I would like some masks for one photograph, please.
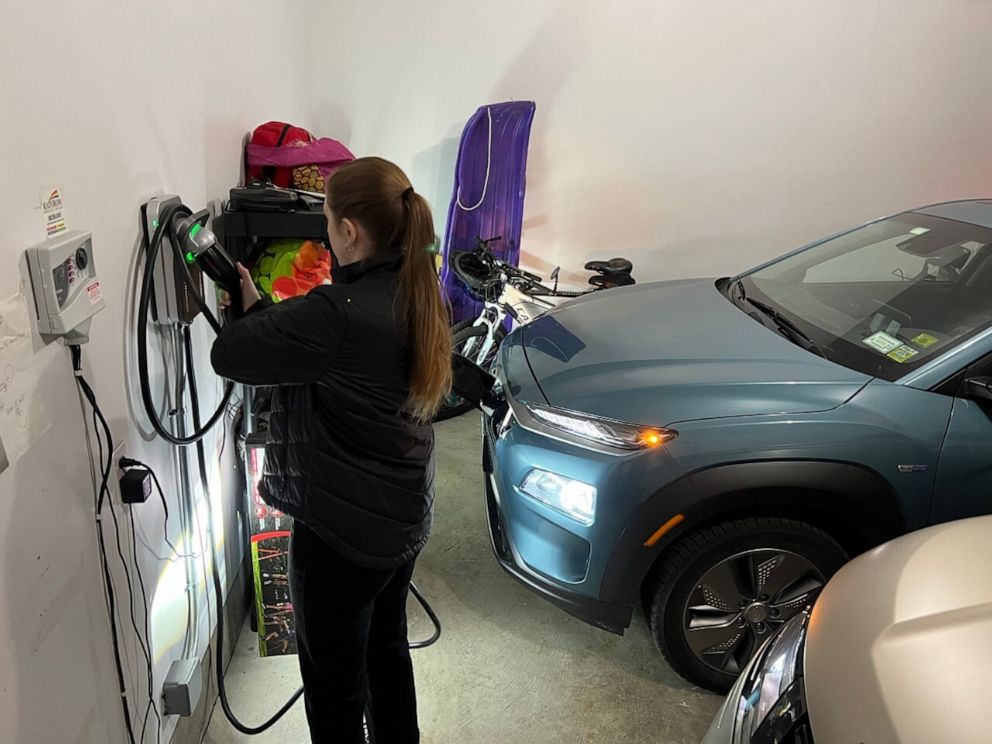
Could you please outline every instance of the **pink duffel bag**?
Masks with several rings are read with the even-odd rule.
[[[249,180],[263,178],[272,181],[275,185],[316,192],[323,192],[325,179],[336,169],[356,158],[345,145],[331,138],[313,138],[308,131],[279,122],[270,122],[256,129],[245,150],[246,166],[246,175]],[[261,141],[273,144],[256,144]]]

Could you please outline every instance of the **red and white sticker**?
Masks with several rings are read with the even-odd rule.
[[[95,304],[102,300],[102,293],[99,281],[90,284],[87,288],[87,291],[91,304]]]
[[[43,211],[46,233],[46,237],[50,239],[68,231],[65,216],[64,200],[59,187],[41,191],[40,196],[41,207]]]

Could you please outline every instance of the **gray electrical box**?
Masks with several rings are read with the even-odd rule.
[[[190,287],[181,264],[176,260],[174,248],[166,230],[156,260],[154,275],[153,319],[160,324],[167,325],[179,323],[186,324],[191,323],[199,313],[199,309],[192,297]],[[181,205],[180,197],[173,195],[163,195],[152,199],[142,207],[143,228],[149,245],[161,223],[171,208]],[[187,266],[195,283],[195,289],[202,297],[203,291],[202,271],[195,263]]]
[[[73,231],[26,249],[26,257],[33,290],[39,332],[47,342],[62,337],[67,344],[79,344],[87,342],[91,318],[105,307],[101,286],[96,272],[91,233],[82,231]]]
[[[202,693],[202,680],[199,663],[194,659],[175,660],[171,665],[163,686],[164,714],[169,715],[190,716],[196,708]]]

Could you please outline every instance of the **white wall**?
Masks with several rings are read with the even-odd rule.
[[[540,270],[559,262],[575,268],[591,256],[629,255],[641,279],[729,274],[839,228],[929,201],[992,193],[992,98],[987,94],[992,3],[965,0],[736,0],[706,3],[695,0],[507,0],[486,3],[440,0],[404,4],[369,0],[361,3],[320,3],[314,29],[324,53],[316,75],[315,122],[324,134],[346,138],[357,154],[383,154],[408,169],[419,190],[431,193],[439,222],[445,215],[450,194],[455,146],[464,123],[478,105],[508,99],[533,99],[538,103],[529,160],[523,261]]]
[[[271,117],[309,124],[310,104],[307,3],[252,0],[148,2],[143,0],[4,2],[0,24],[0,139],[4,144],[0,212],[0,301],[18,291],[18,263],[24,248],[45,238],[38,200],[40,189],[62,187],[71,228],[91,230],[108,309],[95,318],[85,354],[86,372],[125,452],[154,464],[169,490],[172,539],[180,538],[171,450],[159,441],[145,441],[127,405],[137,386],[125,380],[125,308],[129,268],[136,246],[139,204],[164,191],[179,193],[194,209],[223,194],[237,180],[241,138],[245,130]],[[53,425],[21,459],[0,476],[0,741],[22,744],[57,742],[121,743],[124,738],[96,547],[92,485],[81,412],[66,350],[53,344],[33,357],[38,387]],[[138,557],[151,595],[156,692],[171,661],[181,655],[186,627],[185,561],[169,562],[163,540],[162,511],[157,499],[134,509],[139,542]],[[215,491],[215,503],[227,503],[228,566],[235,567],[238,559],[232,498],[237,483],[229,456],[221,471],[216,464],[217,439],[207,442],[215,479],[221,476],[230,487],[225,499]],[[127,629],[128,687],[143,697],[145,688],[133,634]],[[201,617],[200,653],[207,639],[203,579],[194,592]],[[115,579],[123,626],[128,627],[124,579],[118,570]],[[113,564],[118,564],[112,530],[105,527]],[[139,728],[145,705],[131,695]],[[146,741],[156,741],[152,719]],[[206,333],[198,345],[206,357]],[[163,725],[166,738],[176,721]]]

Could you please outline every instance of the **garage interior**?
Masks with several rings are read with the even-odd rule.
[[[657,662],[655,648],[642,617],[636,619],[624,637],[606,633],[568,616],[511,580],[491,558],[484,504],[474,496],[479,487],[475,465],[479,457],[477,416],[469,415],[436,426],[439,439],[437,528],[417,567],[415,581],[436,608],[442,608],[443,643],[414,654],[424,741],[511,742],[699,741],[719,704],[719,697],[694,687]],[[232,707],[248,711],[261,693],[279,700],[287,698],[300,683],[294,659],[258,657],[253,635],[246,628],[227,674]],[[262,742],[306,740],[306,725],[301,706],[276,727],[252,740]],[[220,744],[244,740],[216,710],[204,741]],[[432,630],[422,611],[412,600],[409,606],[411,640],[428,636]]]
[[[586,448],[589,460],[650,449],[707,468],[700,424],[726,416],[775,415],[777,424],[837,408],[877,382],[902,382],[921,398],[895,398],[863,415],[872,427],[886,421],[906,445],[884,478],[914,479],[899,506],[880,502],[827,535],[851,502],[838,501],[812,531],[790,510],[779,528],[815,532],[832,572],[848,558],[914,530],[992,512],[983,431],[992,397],[992,271],[975,269],[992,252],[992,160],[988,60],[992,4],[963,0],[776,0],[715,4],[669,0],[423,0],[419,2],[116,0],[9,1],[0,20],[5,188],[0,213],[0,524],[0,741],[16,744],[218,744],[311,741],[302,701],[266,731],[250,736],[231,725],[217,696],[218,619],[224,617],[223,664],[230,707],[250,727],[270,718],[301,685],[291,624],[257,633],[263,573],[255,538],[276,531],[285,557],[290,520],[251,494],[265,439],[253,422],[261,392],[222,380],[210,365],[215,329],[183,289],[186,269],[222,321],[222,286],[200,253],[182,261],[180,240],[215,235],[237,261],[264,250],[279,270],[251,266],[255,283],[294,279],[294,297],[324,283],[340,267],[325,247],[324,179],[355,157],[379,156],[397,164],[432,208],[438,268],[456,319],[471,324],[483,303],[444,272],[451,256],[492,238],[499,257],[569,295],[597,291],[574,304],[611,301],[624,317],[588,312],[581,323],[626,348],[624,360],[598,359],[589,366],[627,363],[632,394],[611,388],[611,402],[630,415],[594,414],[615,439]],[[413,651],[422,741],[434,744],[597,742],[688,744],[703,741],[752,648],[707,689],[673,668],[660,651],[639,600],[623,636],[569,615],[502,569],[491,539],[479,411],[436,423],[435,526],[412,579],[441,620],[441,637],[428,648]],[[855,355],[888,367],[884,375],[827,359],[817,328],[750,307],[720,340],[683,324],[715,317],[694,305],[657,311],[639,293],[667,281],[686,297],[698,279],[735,312],[773,285],[732,281],[799,248],[889,216],[914,221],[879,238],[904,264],[880,263],[886,282],[969,282],[968,318],[950,331],[912,319],[887,296],[856,330]],[[252,137],[268,123],[305,133],[327,160],[277,165],[289,186],[317,194],[294,203],[270,235],[241,222],[233,198],[252,167],[269,179],[277,162],[248,161]],[[587,550],[578,568],[545,552],[549,567],[520,569],[569,589],[618,544],[621,530],[593,548],[581,540],[610,520],[606,489],[571,513],[527,495],[520,476],[511,489],[551,525]],[[654,551],[641,573],[653,578],[673,541],[690,536],[691,511],[649,510],[631,495],[623,508],[650,517],[627,542]],[[635,421],[645,391],[683,371],[718,393],[688,394],[671,406],[710,406],[704,414]],[[812,605],[790,606],[788,618],[757,588],[728,609],[742,630],[774,630]],[[791,435],[765,444],[778,458],[831,462],[880,444],[865,434],[810,456]],[[534,428],[558,428],[549,451],[574,443],[594,413],[560,405],[542,422],[521,397]],[[148,411],[174,436],[200,428],[186,404],[192,380],[205,419],[218,412],[197,446],[166,441]],[[730,394],[748,353],[788,380],[755,380],[760,395]],[[65,265],[87,280],[66,306],[46,279]],[[162,216],[181,203],[192,223],[162,226],[160,274],[147,259]],[[427,638],[434,630],[421,605],[409,599],[410,641]],[[822,489],[876,490],[877,480],[846,480],[833,469]],[[195,319],[164,321],[166,296],[185,297]],[[748,437],[734,430],[720,444],[728,461],[743,452]],[[481,403],[518,422],[503,391]],[[664,341],[669,371],[629,372],[641,362],[659,361]],[[944,344],[965,362],[941,378]],[[767,345],[751,343],[739,329],[767,331]],[[287,587],[273,616],[292,618]],[[540,319],[535,315],[495,323],[506,330]],[[955,219],[949,246],[932,242]],[[318,258],[300,270],[305,240]],[[583,349],[555,346],[567,363]],[[589,486],[579,474],[554,486]],[[623,258],[630,268],[586,265]],[[809,396],[788,407],[789,387]],[[958,720],[987,732],[992,720]],[[503,450],[497,468],[520,463]],[[750,501],[727,520],[747,520]],[[152,302],[139,313],[144,280]],[[831,576],[819,574],[810,602]],[[971,579],[992,592],[992,576]]]

